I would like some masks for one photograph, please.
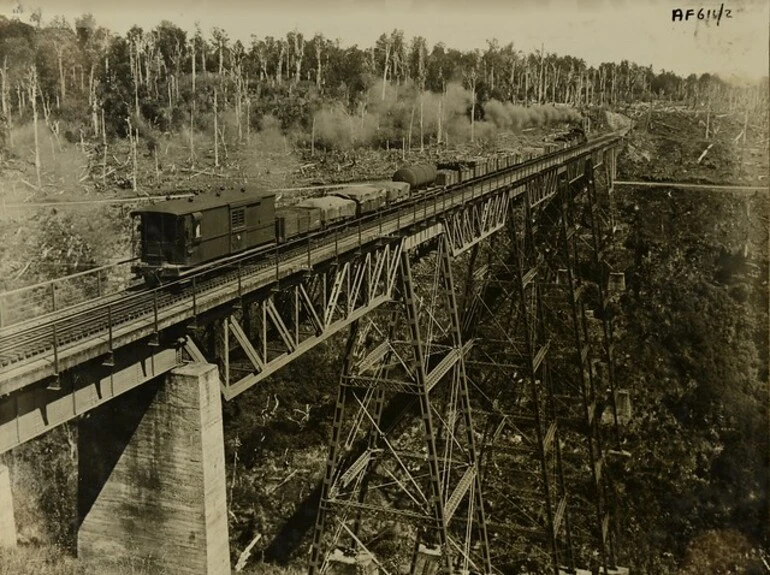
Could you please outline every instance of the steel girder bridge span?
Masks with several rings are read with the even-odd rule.
[[[336,333],[348,332],[334,415],[332,435],[311,544],[310,573],[336,572],[352,566],[391,573],[408,566],[412,572],[473,572],[541,568],[557,574],[588,566],[612,573],[619,558],[614,496],[605,454],[617,439],[614,383],[611,321],[601,311],[608,303],[606,252],[613,229],[612,182],[622,134],[611,134],[449,188],[432,190],[392,208],[280,246],[256,250],[211,267],[181,286],[103,297],[0,330],[0,454],[82,414],[79,433],[79,554],[97,560],[142,554],[159,568],[173,564],[175,572],[229,573],[220,397],[231,400]],[[394,522],[401,524],[399,551],[376,552],[377,532]],[[203,332],[214,335],[215,345],[201,345]],[[600,427],[609,412],[612,426]]]

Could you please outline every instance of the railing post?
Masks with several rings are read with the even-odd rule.
[[[275,260],[276,280],[277,282],[279,279],[279,267],[280,269],[279,263],[279,259],[278,246],[276,243],[275,254],[274,253]]]
[[[109,367],[114,367],[115,365],[114,357],[113,334],[112,308],[112,304],[108,304],[107,308],[108,320],[108,354],[107,358],[102,364]]]
[[[242,260],[239,259],[238,262],[237,274],[238,280],[238,293],[239,299],[242,299]]]
[[[53,281],[50,285],[51,289],[50,291],[51,293],[52,311],[56,311],[56,301],[55,286]]]
[[[195,318],[197,319],[198,312],[197,311],[197,305],[196,280],[196,276],[192,276],[192,285],[193,291],[192,295],[193,301],[193,310]]]
[[[53,333],[53,342],[54,364],[54,375],[58,376],[59,372],[58,347],[57,327],[57,323],[55,320],[52,325]]]
[[[155,334],[159,334],[158,315],[158,298],[157,293],[158,295],[157,288],[153,293],[153,303],[154,325],[154,330]]]
[[[310,237],[308,237],[307,245],[308,265],[308,271],[312,271],[312,258],[311,241],[312,241]]]
[[[113,350],[113,334],[112,311],[112,306],[110,303],[107,308],[108,316],[108,346],[111,354]]]

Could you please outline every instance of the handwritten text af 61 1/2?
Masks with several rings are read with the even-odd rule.
[[[715,20],[718,27],[723,17],[727,19],[732,19],[732,9],[724,7],[724,2],[716,9],[705,8],[693,9],[685,9],[677,8],[672,10],[672,21],[675,22],[681,21],[700,20],[704,21],[709,20]]]

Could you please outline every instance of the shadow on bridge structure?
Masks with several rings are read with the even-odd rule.
[[[620,573],[622,523],[613,484],[612,454],[621,453],[613,354],[612,287],[617,276],[608,263],[614,229],[613,188],[616,155],[623,143],[622,134],[611,134],[446,188],[430,190],[394,207],[279,246],[247,254],[195,276],[184,285],[105,295],[0,328],[0,452],[5,452],[68,420],[79,418],[78,554],[104,563],[138,558],[157,569],[183,573],[225,573],[230,572],[221,401],[234,399],[334,334],[347,334],[323,479],[312,499],[314,521],[306,522],[310,573],[377,572],[448,573],[582,572]],[[377,540],[385,529],[397,534],[395,547]]]

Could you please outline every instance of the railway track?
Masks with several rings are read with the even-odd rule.
[[[542,171],[606,146],[620,138],[622,134],[609,134],[574,148],[559,151],[483,177],[445,189],[433,189],[396,206],[356,220],[349,221],[281,246],[250,252],[223,265],[213,265],[206,273],[191,276],[183,286],[147,289],[136,293],[124,292],[107,296],[0,330],[0,384],[14,381],[17,366],[42,359],[49,363],[55,373],[59,371],[59,361],[71,348],[87,340],[99,342],[112,349],[113,339],[135,324],[143,324],[135,330],[137,334],[160,330],[182,317],[191,317],[237,296],[241,289],[252,291],[293,273],[314,266],[384,237],[391,237],[446,213],[496,190],[501,178],[508,177],[507,186],[519,186]]]

